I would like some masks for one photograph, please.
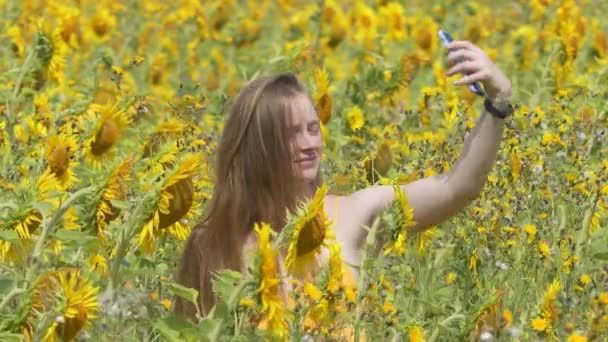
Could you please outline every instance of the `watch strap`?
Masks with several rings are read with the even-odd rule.
[[[484,106],[486,110],[490,113],[495,116],[503,119],[512,114],[513,114],[514,110],[513,106],[510,103],[506,102],[505,105],[498,106],[502,108],[497,108],[488,97],[485,97],[484,102]]]

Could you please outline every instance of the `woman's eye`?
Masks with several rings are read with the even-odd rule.
[[[315,134],[319,132],[320,128],[318,123],[311,123],[313,124],[309,124],[308,129],[309,132]]]

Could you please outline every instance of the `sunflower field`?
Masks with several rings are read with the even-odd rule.
[[[393,1],[196,0],[92,1],[0,0],[0,341],[196,341],[305,340],[384,341],[605,341],[608,334],[608,147],[605,143],[608,126],[608,2],[587,0],[475,1],[431,0]],[[257,246],[245,272],[221,271],[212,285],[220,301],[209,314],[190,321],[174,314],[176,296],[196,303],[198,292],[175,283],[176,266],[189,233],[204,211],[214,187],[214,153],[231,100],[241,87],[256,77],[291,70],[306,82],[322,122],[324,149],[322,171],[324,183],[315,197],[290,216],[285,228],[256,224]],[[401,184],[450,170],[481,110],[483,102],[466,88],[451,85],[460,76],[446,77],[447,54],[436,33],[441,28],[459,40],[469,40],[481,47],[513,82],[516,112],[508,120],[498,157],[480,196],[453,218],[422,233],[407,232],[413,218],[406,196],[398,192],[394,202],[370,228],[357,281],[345,281],[345,266],[319,199],[328,191],[345,194],[376,184]],[[277,251],[288,250],[286,265],[296,264],[301,256],[297,247],[312,224],[323,231],[321,244],[330,251],[329,261],[314,279],[294,283],[286,304],[278,292]]]

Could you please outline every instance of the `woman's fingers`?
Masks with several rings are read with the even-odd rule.
[[[475,50],[476,46],[470,42],[468,41],[454,41],[449,43],[446,47],[449,51],[460,49],[462,49]]]
[[[450,52],[456,50],[462,49],[467,50],[474,52],[480,53],[484,53],[484,51],[480,48],[474,44],[468,41],[454,41],[450,43],[445,47],[450,51]]]
[[[486,73],[482,70],[475,73],[463,76],[462,78],[454,82],[453,84],[457,86],[464,85],[468,85],[473,83],[476,82],[484,80],[487,76],[487,73]]]
[[[448,57],[449,62],[456,62],[457,64],[448,71],[446,75],[451,76],[461,72],[464,76],[452,84],[457,86],[468,85],[477,82],[482,82],[487,94],[489,98],[499,98],[503,99],[512,97],[512,88],[510,80],[507,77],[493,62],[485,52],[474,44],[467,41],[454,41],[446,45],[449,52]]]
[[[446,72],[447,75],[450,76],[454,75],[458,73],[470,74],[475,73],[480,69],[480,63],[474,60],[469,60],[471,61],[466,61],[459,63]]]
[[[456,63],[461,62],[467,60],[471,60],[475,58],[475,54],[476,53],[471,50],[465,49],[458,49],[460,50],[450,51],[448,54],[448,61],[451,63]]]

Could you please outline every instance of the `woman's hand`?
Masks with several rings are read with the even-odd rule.
[[[447,45],[448,51],[448,61],[452,64],[457,64],[447,71],[447,75],[451,76],[458,73],[469,74],[454,82],[454,85],[467,85],[476,82],[481,82],[490,100],[494,102],[498,102],[510,100],[512,96],[512,88],[510,80],[506,76],[493,62],[484,51],[472,43],[467,41],[454,41]]]

